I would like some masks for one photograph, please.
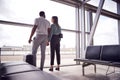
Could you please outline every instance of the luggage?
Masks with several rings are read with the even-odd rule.
[[[32,65],[34,65],[33,59],[33,55],[31,54],[27,54],[25,60],[26,62]]]

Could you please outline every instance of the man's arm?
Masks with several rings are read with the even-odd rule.
[[[30,37],[28,42],[31,43],[32,39],[33,36],[36,30],[37,26],[38,25],[34,25],[34,27],[32,29]]]

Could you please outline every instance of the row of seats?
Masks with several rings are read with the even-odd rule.
[[[94,65],[94,70],[96,73],[96,64],[105,65],[117,67],[120,67],[120,45],[106,45],[102,46],[88,46],[86,52],[85,59],[80,59],[82,58],[73,59],[76,61],[84,62],[82,64],[82,72],[84,76],[85,74],[85,67],[89,66],[90,65]],[[107,74],[107,73],[109,69],[109,67],[106,72],[106,76]]]
[[[86,55],[86,59],[99,60],[103,61],[116,62],[120,62],[120,45],[108,45],[104,46],[88,46],[87,48]]]

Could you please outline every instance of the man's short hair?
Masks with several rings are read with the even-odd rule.
[[[40,11],[39,15],[44,17],[45,16],[45,12],[44,11]]]

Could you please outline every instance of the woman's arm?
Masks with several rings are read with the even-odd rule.
[[[53,34],[54,28],[53,24],[52,26],[51,24],[50,32],[48,36],[48,41],[50,42]]]

